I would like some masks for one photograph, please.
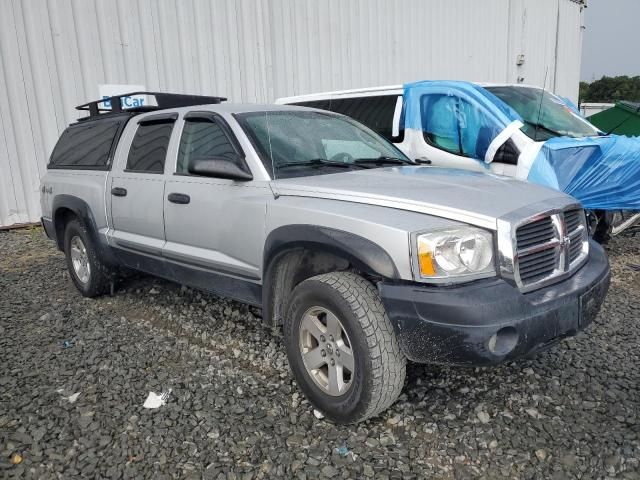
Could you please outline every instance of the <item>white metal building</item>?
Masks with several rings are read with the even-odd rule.
[[[580,104],[580,111],[584,117],[589,117],[596,114],[615,106],[615,103],[610,103],[590,102],[588,103],[584,102]]]
[[[99,97],[99,84],[145,85],[146,89],[226,96],[232,101],[269,102],[280,96],[399,83],[423,79],[448,79],[543,84],[553,91],[577,101],[581,51],[584,0],[23,0],[0,0],[0,226],[39,221],[39,178],[45,173],[47,160],[60,132],[79,115],[74,106]]]

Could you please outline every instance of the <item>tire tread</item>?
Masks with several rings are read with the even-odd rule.
[[[353,423],[362,421],[377,415],[391,406],[397,399],[401,392],[404,385],[406,373],[406,359],[402,351],[390,321],[377,291],[373,284],[366,279],[352,272],[333,272],[315,276],[308,280],[321,282],[329,286],[341,294],[351,308],[365,334],[372,365],[372,386],[370,400],[358,418],[353,419]]]

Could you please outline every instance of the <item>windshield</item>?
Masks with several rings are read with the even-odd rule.
[[[551,93],[538,88],[509,86],[486,87],[485,88],[511,107],[523,118],[525,125],[521,130],[535,141],[544,141],[554,137],[563,136],[578,138],[600,135],[600,131],[569,108],[560,98]]]
[[[266,168],[274,179],[331,173],[353,169],[375,168],[397,164],[414,164],[395,147],[383,138],[366,127],[349,118],[328,113],[300,110],[276,110],[274,111],[244,113],[235,115],[245,131],[252,140],[258,151]]]

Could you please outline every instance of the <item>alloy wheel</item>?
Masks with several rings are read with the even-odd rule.
[[[312,307],[306,311],[301,320],[299,346],[305,369],[316,385],[329,395],[334,396],[340,396],[347,392],[351,386],[354,378],[355,364],[352,346],[347,333],[337,316],[323,307]]]

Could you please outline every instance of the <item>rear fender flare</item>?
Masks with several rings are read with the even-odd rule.
[[[53,230],[56,237],[55,239],[60,250],[64,250],[64,234],[59,236],[59,225],[55,225],[58,220],[59,212],[63,209],[69,210],[78,218],[83,222],[103,261],[114,265],[118,264],[109,247],[101,242],[99,238],[97,225],[94,214],[88,204],[83,200],[72,195],[61,194],[54,197],[52,205],[52,214]]]

